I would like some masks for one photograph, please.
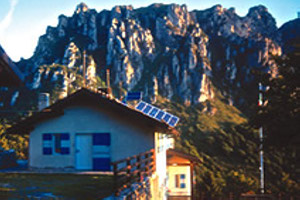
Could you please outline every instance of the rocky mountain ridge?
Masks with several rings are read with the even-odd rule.
[[[263,5],[251,8],[245,17],[238,16],[233,8],[225,9],[220,5],[201,11],[196,10],[189,12],[186,5],[168,4],[153,4],[147,7],[135,9],[131,6],[116,6],[110,11],[104,10],[98,13],[96,10],[88,8],[86,4],[82,3],[77,6],[73,15],[69,17],[60,14],[57,27],[48,27],[45,35],[41,36],[33,56],[27,60],[21,60],[18,64],[27,76],[27,86],[33,89],[42,88],[40,77],[42,73],[38,66],[56,63],[77,68],[82,72],[82,54],[84,49],[94,64],[89,70],[93,72],[91,77],[97,75],[105,79],[104,69],[111,69],[111,83],[116,88],[121,87],[127,91],[142,90],[147,101],[155,101],[158,94],[169,99],[176,99],[188,105],[200,103],[214,98],[214,86],[219,89],[231,105],[244,106],[249,104],[248,95],[244,91],[253,90],[256,86],[255,76],[250,72],[254,69],[269,70],[276,75],[276,67],[270,57],[274,55],[281,55],[280,39],[277,33],[277,29],[275,20]]]

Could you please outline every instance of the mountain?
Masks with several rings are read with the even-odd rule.
[[[100,12],[88,8],[86,4],[82,3],[77,6],[73,16],[69,17],[63,15],[59,16],[59,21],[57,27],[48,27],[45,35],[41,36],[33,56],[27,60],[23,60],[18,63],[28,77],[27,86],[34,88],[38,88],[40,84],[40,75],[37,75],[37,68],[42,65],[55,63],[67,65],[70,69],[76,64],[80,66],[82,62],[82,53],[84,48],[96,64],[93,70],[103,78],[105,68],[111,69],[111,78],[113,86],[118,87],[120,82],[125,90],[142,90],[149,100],[154,100],[157,92],[168,99],[178,99],[188,105],[203,102],[214,97],[212,81],[219,80],[215,84],[220,86],[229,103],[238,106],[248,106],[249,93],[240,95],[253,86],[254,78],[250,71],[254,69],[261,69],[266,67],[276,74],[276,68],[270,59],[270,55],[281,55],[281,49],[278,42],[276,22],[264,6],[253,7],[245,17],[239,17],[232,8],[226,9],[219,5],[203,11],[188,11],[186,5],[173,5],[153,4],[148,7],[135,9],[131,6],[116,6],[110,11],[105,10]]]
[[[88,87],[103,86],[106,75],[105,70],[110,68],[110,80],[115,96],[123,95],[127,91],[143,91],[144,100],[165,108],[181,118],[178,129],[183,133],[177,142],[177,147],[198,157],[204,161],[202,165],[197,167],[197,180],[199,192],[212,196],[224,196],[234,191],[238,196],[241,192],[257,191],[259,182],[258,162],[258,132],[247,126],[248,119],[253,113],[257,98],[258,72],[267,72],[276,77],[278,68],[271,57],[282,55],[282,47],[290,37],[289,30],[299,26],[299,21],[289,22],[278,29],[275,20],[265,7],[261,5],[251,8],[246,16],[241,17],[236,14],[234,8],[227,9],[217,5],[209,9],[188,11],[187,6],[174,4],[153,4],[147,7],[135,9],[131,6],[116,6],[111,10],[95,11],[82,2],[76,8],[72,16],[59,15],[57,27],[48,27],[45,34],[40,37],[33,56],[27,60],[23,59],[17,63],[26,77],[26,88],[20,89],[19,98],[12,105],[15,110],[35,107],[38,92],[50,92],[53,101],[63,97],[82,86],[83,74],[85,74]],[[293,158],[275,150],[272,154],[266,153],[267,176],[269,180],[266,187],[273,192],[285,192],[298,190],[293,168],[284,168]],[[83,68],[84,50],[86,54],[87,69]],[[19,90],[14,88],[11,93]]]
[[[292,51],[300,53],[300,18],[298,18],[290,21],[284,24],[278,31],[280,35],[281,39],[281,46],[283,47],[283,51],[286,53],[290,53]]]

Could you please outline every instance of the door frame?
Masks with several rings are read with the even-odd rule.
[[[87,170],[91,170],[92,172],[93,168],[93,148],[92,150],[93,144],[93,140],[92,142],[93,138],[91,137],[93,137],[92,133],[75,133],[75,143],[74,141],[75,147],[75,151],[74,158],[75,156],[74,163],[75,161],[74,165],[76,170],[85,170],[83,169],[77,169],[77,136],[90,136],[91,138],[91,146],[90,144],[91,155],[90,160],[91,158],[91,168],[89,169],[85,169]]]

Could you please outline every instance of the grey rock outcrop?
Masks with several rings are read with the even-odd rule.
[[[57,27],[48,27],[45,35],[41,36],[33,56],[28,60],[21,61],[20,65],[29,77],[27,85],[34,89],[40,87],[44,71],[32,75],[41,65],[54,63],[66,65],[70,68],[81,68],[83,50],[87,51],[90,59],[87,71],[88,81],[94,81],[96,76],[105,77],[104,69],[109,68],[111,72],[111,82],[114,87],[119,87],[120,83],[124,89],[129,91],[140,90],[144,92],[146,100],[155,101],[158,94],[169,99],[176,99],[187,104],[194,104],[213,99],[215,95],[214,88],[218,88],[228,100],[228,104],[239,105],[246,105],[249,94],[245,94],[244,90],[255,87],[255,76],[250,72],[254,70],[268,70],[276,75],[276,67],[271,59],[271,55],[281,55],[281,49],[279,45],[280,38],[277,33],[276,22],[264,6],[259,6],[251,8],[245,17],[238,16],[233,8],[227,9],[219,5],[203,11],[196,11],[189,12],[186,5],[169,4],[171,5],[154,4],[147,7],[135,9],[131,6],[116,6],[110,11],[105,10],[98,12],[82,3],[78,5],[72,17],[60,16]],[[51,80],[57,80],[55,75]]]

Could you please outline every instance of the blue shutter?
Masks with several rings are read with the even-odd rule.
[[[111,170],[110,165],[110,147],[111,141],[110,134],[108,133],[96,133],[94,134],[93,135],[93,170],[100,171],[109,171]]]
[[[185,180],[185,174],[181,174],[180,176],[180,180],[181,184],[180,182],[180,188],[185,188],[186,187]]]
[[[43,134],[42,138],[43,140],[43,155],[52,155],[52,135],[50,134]]]
[[[60,134],[61,144],[61,152],[59,152],[63,155],[67,155],[70,154],[70,134],[66,133],[62,133],[64,134]]]
[[[61,153],[62,155],[66,155],[70,154],[70,148],[64,147],[61,148]]]
[[[102,171],[109,171],[111,170],[110,165],[110,158],[93,158],[93,170]]]
[[[52,134],[43,134],[43,141],[48,140],[52,140]]]
[[[61,140],[70,140],[70,135],[68,133],[59,134],[61,135],[60,138],[61,136]]]
[[[108,133],[100,133],[98,134],[93,134],[93,145],[101,145],[110,146],[111,143],[110,138],[110,134]]]

